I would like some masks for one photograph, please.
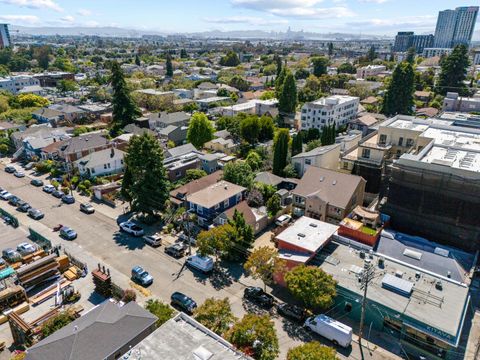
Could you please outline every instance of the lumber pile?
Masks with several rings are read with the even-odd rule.
[[[68,269],[70,265],[70,261],[67,255],[62,255],[58,257],[57,256],[56,260],[59,265],[59,269],[62,273]]]
[[[58,267],[59,269],[59,264],[55,260],[55,256],[56,255],[52,254],[32,262],[17,269],[17,277],[21,285],[25,288],[31,288],[42,283],[47,280],[52,278],[59,274]]]
[[[28,299],[24,289],[21,286],[13,285],[6,288],[0,292],[0,311],[4,311],[6,309],[12,308],[24,302],[28,301]]]

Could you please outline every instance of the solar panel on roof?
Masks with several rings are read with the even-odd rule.
[[[397,293],[403,296],[410,297],[414,284],[411,282],[400,278],[390,274],[386,274],[382,280],[382,287]]]

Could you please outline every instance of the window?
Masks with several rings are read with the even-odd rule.
[[[203,210],[202,206],[199,206],[198,204],[197,209],[197,213],[199,214],[203,214]]]
[[[305,164],[307,165],[311,165],[311,159],[305,159]]]
[[[364,158],[368,158],[366,159],[370,158],[370,149],[362,149],[362,157]]]
[[[104,164],[104,169],[107,169],[107,164]]]
[[[175,174],[176,177],[180,177],[181,175],[181,171],[179,170],[177,170]]]
[[[215,210],[219,209],[220,208],[220,204],[216,204],[215,206]]]
[[[381,134],[379,140],[379,144],[384,145],[386,144],[387,136],[385,134]]]
[[[237,203],[241,201],[242,197],[242,195],[241,194],[237,194],[236,197],[236,199]]]
[[[403,137],[400,137],[398,141],[398,146],[403,146]]]
[[[406,142],[406,146],[409,147],[413,146],[414,144],[414,140],[409,138],[407,138]]]
[[[224,201],[224,206],[226,209],[229,205],[229,199],[228,199]]]

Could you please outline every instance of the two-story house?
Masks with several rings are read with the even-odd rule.
[[[200,190],[187,196],[187,205],[189,210],[198,216],[198,223],[200,226],[207,227],[211,224],[218,215],[241,202],[244,198],[244,194],[247,189],[241,186],[223,180]]]
[[[292,164],[294,167],[299,177],[303,176],[306,171],[310,166],[326,168],[336,170],[339,164],[341,144],[331,144],[333,145],[321,146],[310,151],[301,153],[296,155],[292,157]]]
[[[90,177],[103,176],[121,173],[124,169],[124,161],[123,161],[125,154],[123,151],[117,149],[111,148],[98,151],[90,154],[76,161],[75,162],[75,167],[77,167],[81,176],[84,177]]]
[[[297,186],[292,192],[293,196],[293,212],[295,216],[306,216],[330,223],[337,224],[341,221],[358,205],[362,205],[363,203],[366,181],[361,177],[321,168],[313,167],[309,167]]]
[[[99,133],[91,133],[75,137],[74,137],[65,142],[65,143],[60,149],[60,156],[64,159],[68,167],[74,162],[90,154],[95,152],[113,147],[113,145],[103,134]]]

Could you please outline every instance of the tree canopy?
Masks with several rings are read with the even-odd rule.
[[[454,48],[451,54],[445,57],[441,62],[441,70],[435,90],[439,94],[444,95],[448,92],[457,92],[459,95],[464,96],[468,95],[468,90],[464,82],[466,75],[467,69],[469,65],[468,52],[467,48],[463,45],[459,45]]]
[[[275,137],[274,144],[273,172],[275,175],[282,176],[283,170],[287,164],[288,147],[289,143],[290,137],[288,129],[279,129]]]
[[[336,360],[337,358],[335,349],[323,345],[317,341],[311,341],[293,348],[289,349],[287,355],[287,360]]]
[[[252,188],[254,178],[254,174],[251,168],[246,161],[237,161],[235,162],[230,162],[225,165],[223,175],[223,179],[230,182],[247,188]]]
[[[297,91],[295,79],[292,73],[289,70],[286,74],[285,79],[282,85],[278,106],[279,111],[285,113],[294,113],[296,109],[297,101]]]
[[[386,92],[384,99],[382,111],[385,115],[391,115],[400,114],[407,115],[412,114],[414,102],[413,100],[414,86],[414,71],[412,65],[407,62],[399,63],[393,72],[392,78]]]
[[[233,67],[236,66],[240,64],[240,61],[238,55],[233,51],[229,51],[227,54],[220,59],[220,65],[225,66]]]
[[[162,302],[157,299],[148,299],[145,305],[145,309],[147,310],[158,318],[156,322],[156,326],[159,327],[171,318],[172,318],[175,312],[173,308],[169,305]]]
[[[286,263],[280,259],[278,255],[278,251],[275,249],[267,246],[263,246],[252,251],[244,265],[245,271],[254,279],[258,279],[262,280],[264,284],[264,288],[268,285],[273,283],[273,276],[275,272],[281,272]]]
[[[201,148],[207,142],[213,139],[213,134],[215,130],[213,126],[204,113],[198,112],[191,117],[187,133],[187,140],[191,143],[197,148]]]
[[[204,303],[195,310],[194,318],[203,325],[212,331],[221,336],[225,333],[236,320],[236,319],[232,312],[230,302],[228,298],[221,299],[207,298]]]
[[[329,62],[328,58],[324,57],[314,57],[313,59],[312,57],[313,69],[313,74],[317,77],[319,77],[325,74],[327,74],[327,67],[329,63]]]

